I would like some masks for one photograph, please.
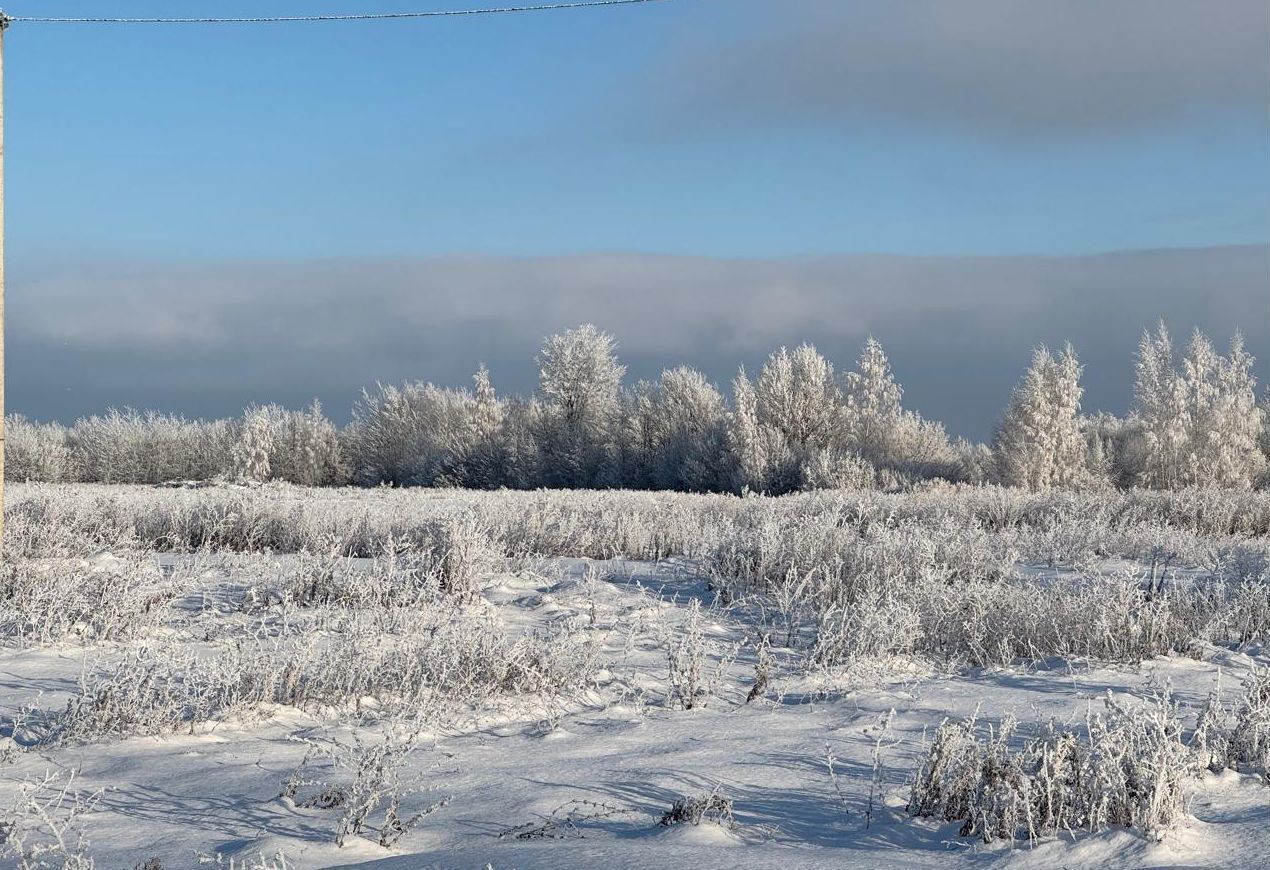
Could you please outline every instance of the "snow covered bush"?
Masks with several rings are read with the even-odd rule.
[[[1229,732],[1224,741],[1225,766],[1238,770],[1256,773],[1270,783],[1270,670],[1254,670],[1248,679],[1245,696],[1233,714]]]
[[[269,481],[272,475],[271,456],[274,451],[275,424],[272,418],[272,409],[265,407],[254,407],[247,411],[239,428],[238,438],[231,452],[231,472],[234,479],[247,482]]]
[[[347,470],[338,430],[324,415],[320,404],[316,401],[305,411],[293,411],[274,405],[248,409],[240,423],[240,433],[234,456],[238,477],[253,480],[282,480],[305,486],[324,486],[347,482]]]
[[[8,560],[0,568],[0,642],[20,645],[47,644],[72,638],[88,643],[129,639],[159,622],[176,591],[175,584],[163,581],[152,560],[136,556],[128,559],[106,556],[98,559],[39,563],[25,560]]]
[[[112,409],[102,416],[94,416],[78,420],[69,430],[66,440],[79,481],[109,483],[159,483],[175,480],[208,480],[225,472],[233,441],[232,428],[228,421],[201,422],[159,413]]]
[[[453,481],[461,483],[464,459],[478,444],[479,401],[467,391],[444,389],[431,384],[413,383],[400,387],[380,385],[375,393],[365,391],[354,412],[354,421],[348,437],[354,483],[369,486],[385,483],[396,485],[431,486]]]
[[[686,710],[702,707],[708,703],[713,687],[712,670],[715,664],[710,655],[709,643],[705,638],[699,601],[693,600],[690,604],[683,624],[675,633],[667,652],[668,670],[669,700],[671,705]]]
[[[13,859],[18,870],[93,870],[95,863],[88,851],[89,844],[80,827],[80,817],[93,811],[103,796],[103,791],[87,793],[76,788],[77,771],[73,770],[68,773],[48,773],[38,778],[29,777],[23,780],[12,803],[0,810],[0,855]]]
[[[76,472],[72,462],[71,451],[67,443],[68,433],[66,427],[56,423],[34,423],[19,415],[10,415],[5,420],[5,464],[4,471],[6,480],[23,481],[58,482],[75,479]]]
[[[960,723],[944,722],[936,733],[926,757],[914,776],[908,810],[912,815],[962,822],[961,836],[981,838],[984,842],[1026,840],[1030,842],[1067,833],[1126,826],[1156,840],[1188,815],[1187,781],[1200,771],[1195,755],[1184,742],[1176,706],[1167,694],[1126,705],[1107,694],[1104,713],[1092,714],[1081,729],[1047,724],[1032,738],[1022,738],[1012,717],[983,726],[974,718]]]
[[[708,793],[680,798],[674,801],[671,807],[664,813],[659,821],[659,826],[668,827],[684,824],[699,825],[703,822],[710,822],[728,828],[736,827],[732,800],[724,795],[717,788]]]
[[[380,717],[412,710],[441,724],[510,698],[529,697],[542,700],[580,692],[600,666],[599,649],[588,639],[571,638],[564,631],[514,636],[487,614],[461,609],[446,600],[421,598],[402,605],[354,610],[338,607],[315,610],[277,627],[286,631],[263,632],[205,651],[170,637],[129,647],[118,656],[88,668],[64,708],[34,715],[34,739],[46,745],[97,741],[110,737],[193,731],[210,722],[267,716],[277,705],[351,716]]]
[[[284,783],[281,797],[299,808],[337,809],[342,812],[335,829],[334,844],[342,848],[351,837],[365,837],[384,847],[391,847],[421,820],[442,807],[446,801],[437,801],[412,811],[403,810],[403,803],[425,788],[405,781],[408,765],[418,746],[418,731],[408,729],[401,735],[391,727],[377,740],[364,738],[355,730],[351,744],[333,740],[319,742],[310,740],[304,758]]]

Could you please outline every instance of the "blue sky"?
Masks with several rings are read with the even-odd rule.
[[[382,285],[361,289],[353,269],[344,288],[420,298],[417,279],[437,257],[489,258],[483,267],[451,278],[452,296],[518,289],[517,257],[556,258],[572,289],[585,276],[601,298],[623,284],[586,255],[644,255],[669,318],[712,319],[709,311],[672,306],[697,291],[695,272],[666,255],[727,261],[742,275],[754,258],[786,264],[750,294],[798,293],[806,259],[885,253],[911,257],[1071,257],[1109,251],[1265,246],[1270,240],[1270,23],[1261,0],[1122,0],[1097,5],[1079,0],[673,0],[622,8],[439,20],[242,27],[75,27],[16,23],[6,36],[7,214],[13,366],[11,406],[32,415],[69,417],[121,403],[156,404],[193,414],[227,412],[267,386],[291,396],[320,395],[337,409],[351,404],[350,386],[304,356],[359,316],[358,330],[374,335],[383,311],[362,311],[294,333],[281,306],[316,263],[361,261]],[[293,363],[289,382],[210,381],[211,356],[178,379],[168,301],[193,292],[230,325],[261,316],[279,325],[277,354]],[[10,0],[9,15],[285,14],[456,8],[464,0],[165,0]],[[559,315],[532,328],[567,328],[585,316],[618,333],[641,375],[692,358],[718,379],[801,335],[755,330],[754,343],[654,347],[601,306],[560,307],[541,279],[537,307]],[[1192,292],[1210,307],[1178,312],[1180,334],[1199,324],[1222,334],[1264,316],[1254,292],[1231,288],[1240,305],[1222,303],[1223,281],[1259,282],[1245,251]],[[369,350],[349,363],[363,383],[409,377],[456,383],[478,360],[402,355],[385,361]],[[842,308],[818,313],[854,325],[831,350],[846,367],[862,335],[912,334],[885,318],[860,317],[860,286],[843,287]],[[150,333],[80,321],[105,292],[135,300],[134,318],[153,321]],[[1021,325],[1014,342],[993,333],[1011,381],[1026,361],[1027,341],[1083,340],[1076,334],[1052,336],[1044,323]],[[505,386],[519,392],[533,387],[529,358],[541,335],[500,333],[521,366],[506,362]],[[927,269],[907,308],[917,321],[938,308],[940,280]],[[910,398],[939,412],[947,387],[910,368]],[[1122,410],[1127,372],[1089,372],[1095,394]],[[993,394],[949,427],[982,434],[1006,396]],[[174,380],[139,391],[143,379],[118,352],[121,342]],[[1105,293],[1145,293],[1142,273],[1123,279],[1102,277]],[[478,340],[479,322],[437,320],[433,328]],[[1138,329],[1173,310],[1143,295]],[[1019,273],[1022,291],[1045,293],[1041,273]],[[50,359],[59,347],[82,362],[73,370]],[[241,356],[228,328],[217,353]]]
[[[1199,98],[1186,114],[1029,135],[877,111],[832,118],[794,111],[746,126],[675,99],[695,86],[672,73],[698,74],[702,58],[752,51],[764,32],[826,19],[848,29],[852,19],[805,0],[672,0],[647,6],[471,19],[227,28],[15,26],[8,36],[9,202],[12,253],[74,250],[181,256],[303,256],[489,252],[529,254],[629,250],[730,256],[852,252],[959,253],[1077,252],[1266,242],[1270,235],[1270,130],[1266,112]],[[272,0],[268,2],[14,2],[9,13],[84,14],[242,13],[451,8],[459,0]],[[793,86],[781,98],[793,104],[804,96]]]

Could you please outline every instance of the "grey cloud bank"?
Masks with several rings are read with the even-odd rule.
[[[660,77],[665,130],[715,130],[722,124],[764,130],[774,123],[849,122],[863,118],[955,127],[973,133],[1051,137],[1107,130],[1118,131],[1234,111],[1264,125],[1270,82],[1264,72],[1270,20],[1263,0],[1118,0],[1109,3],[1084,0],[864,0],[807,0],[772,4],[753,11],[765,26],[740,36],[725,27],[685,34],[671,51]]]
[[[1223,342],[1240,327],[1254,353],[1270,358],[1270,248],[1255,246],[1110,254],[1090,257],[935,257],[863,256],[778,260],[748,260],[626,255],[527,258],[479,257],[280,263],[170,264],[159,262],[20,263],[11,278],[9,301],[9,408],[37,419],[66,419],[124,404],[204,416],[235,413],[249,401],[276,401],[297,405],[319,396],[335,418],[346,416],[362,386],[413,379],[464,385],[479,362],[486,362],[500,391],[528,393],[536,377],[532,358],[543,336],[589,320],[617,335],[632,378],[655,377],[662,367],[687,362],[725,384],[741,363],[754,370],[774,348],[811,340],[841,368],[849,368],[862,340],[871,333],[884,343],[906,391],[906,404],[945,422],[953,433],[986,438],[1035,344],[1072,341],[1086,365],[1087,408],[1124,411],[1130,396],[1133,351],[1142,329],[1162,316],[1180,337],[1199,326]]]

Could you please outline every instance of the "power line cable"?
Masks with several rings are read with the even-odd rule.
[[[167,18],[6,16],[0,11],[0,27],[12,23],[51,24],[247,24],[370,21],[417,19],[550,11],[619,6],[664,2],[670,0],[579,0],[575,2],[552,3],[548,4],[408,12],[334,14],[320,14],[295,16]]]

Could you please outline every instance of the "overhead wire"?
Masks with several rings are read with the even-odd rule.
[[[670,0],[575,0],[575,2],[562,2],[545,4],[405,12],[362,13],[243,17],[63,17],[7,15],[0,13],[0,23],[45,24],[151,24],[157,25],[178,24],[257,24],[402,20],[538,12],[570,10],[635,5],[664,2]]]

